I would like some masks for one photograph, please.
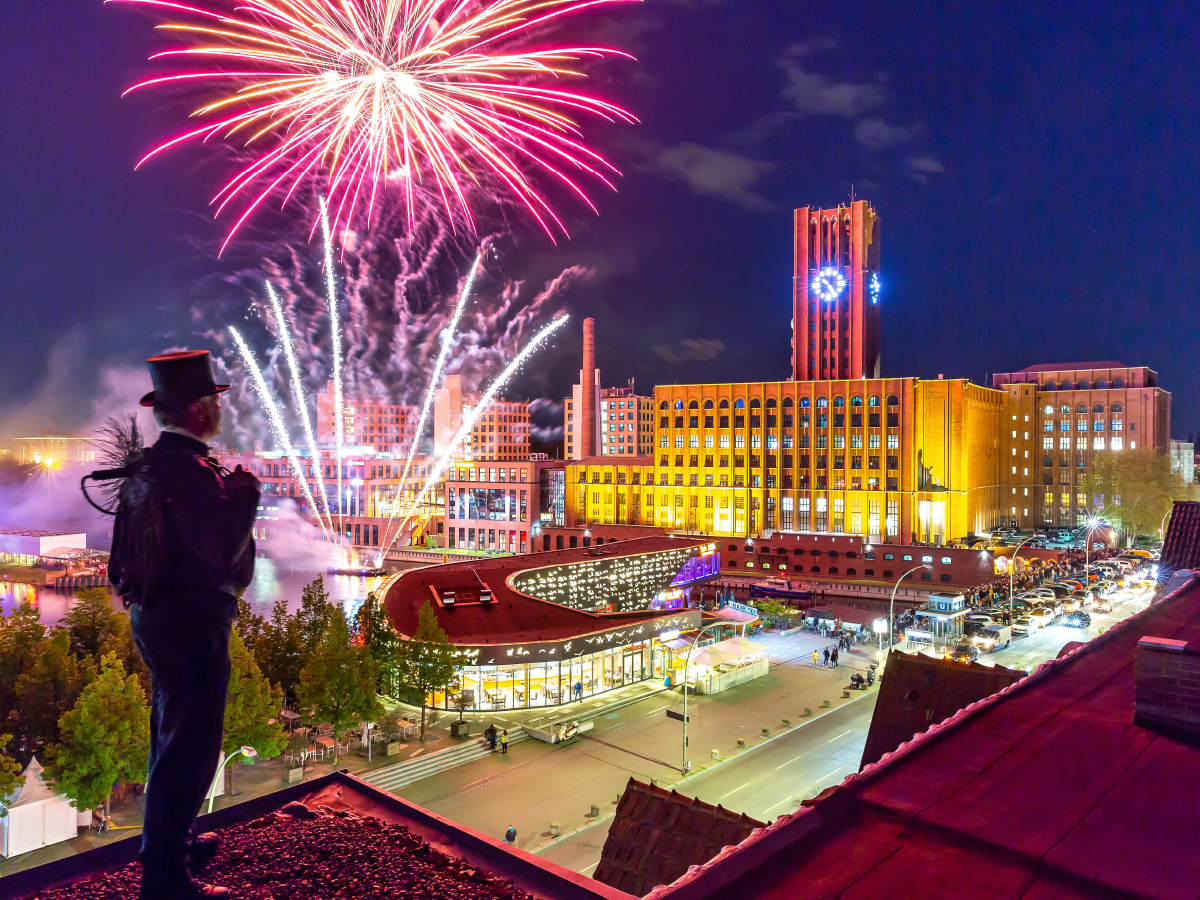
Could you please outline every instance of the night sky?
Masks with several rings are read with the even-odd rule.
[[[553,247],[531,230],[521,240],[532,255],[595,266],[596,278],[567,298],[571,313],[597,317],[598,359],[606,386],[635,378],[643,392],[660,383],[784,379],[790,373],[791,209],[806,204],[831,206],[855,196],[870,200],[883,219],[883,374],[984,378],[1037,363],[1114,359],[1155,368],[1174,399],[1174,438],[1200,427],[1194,320],[1200,254],[1197,219],[1200,104],[1194,60],[1200,41],[1200,15],[1190,3],[802,3],[773,0],[650,0],[595,21],[604,38],[634,51],[640,61],[608,63],[603,91],[638,114],[641,125],[592,132],[594,141],[625,171],[616,193],[595,192],[599,217],[569,206],[573,239]],[[156,44],[147,17],[91,0],[6,0],[0,54],[5,123],[0,128],[0,307],[4,314],[0,392],[0,434],[86,422],[104,369],[135,363],[171,344],[201,345],[190,313],[227,223],[213,221],[206,205],[222,171],[196,154],[172,154],[135,173],[135,159],[180,124],[179,111],[150,93],[121,100],[121,89],[151,70],[145,59]],[[562,398],[578,369],[578,328],[542,357],[542,374],[524,392]]]

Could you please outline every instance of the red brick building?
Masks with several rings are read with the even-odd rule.
[[[793,352],[793,380],[879,378],[880,371],[881,330],[879,304],[880,218],[865,200],[832,209],[800,208],[794,211]]]
[[[1015,372],[994,374],[993,387],[1009,392],[1012,422],[1001,422],[1001,463],[1011,480],[1017,524],[1023,528],[1041,525],[1074,526],[1112,500],[1096,496],[1089,499],[1084,486],[1098,452],[1151,448],[1164,455],[1170,452],[1171,394],[1158,386],[1158,374],[1147,367],[1131,367],[1115,361],[1089,363],[1037,365]]]

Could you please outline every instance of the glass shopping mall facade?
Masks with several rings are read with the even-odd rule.
[[[670,670],[671,650],[662,643],[700,625],[700,610],[680,610],[632,625],[581,636],[568,641],[502,646],[458,647],[466,663],[460,672],[463,694],[469,698],[468,712],[547,707],[571,702],[576,696],[585,698],[647,679],[664,677]],[[433,693],[432,706],[449,709],[445,691]]]

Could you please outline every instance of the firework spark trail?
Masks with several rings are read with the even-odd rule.
[[[311,421],[308,411],[289,326],[284,314],[280,301],[271,283],[266,281],[266,288],[277,322],[280,338],[288,365],[295,404],[301,419],[306,439],[311,455],[316,481],[323,506],[316,511],[324,534],[327,522],[321,517],[322,508],[328,520],[328,531],[333,532],[332,518],[329,509],[328,499],[321,470],[321,462]]]
[[[305,499],[314,509],[316,505],[302,467],[289,438],[277,405],[269,391],[262,373],[252,352],[236,328],[230,326],[229,330],[242,356],[244,362],[251,372],[256,386],[262,398],[273,428],[280,443],[295,473]]]
[[[392,0],[263,0],[170,2],[166,0],[105,0],[169,13],[185,21],[159,26],[185,41],[150,58],[212,67],[173,71],[132,85],[126,93],[145,87],[193,85],[209,90],[208,100],[193,114],[201,124],[156,146],[139,163],[184,142],[238,141],[252,156],[212,199],[218,214],[236,200],[241,207],[225,241],[276,191],[285,205],[301,186],[323,179],[339,229],[359,217],[367,223],[387,205],[382,194],[396,181],[411,223],[425,184],[446,215],[461,214],[473,228],[470,189],[486,179],[519,204],[551,236],[567,229],[536,182],[556,184],[595,210],[579,181],[593,179],[610,188],[618,169],[583,143],[579,118],[635,123],[633,114],[606,100],[558,85],[587,76],[582,61],[631,55],[609,47],[532,45],[563,20],[588,10],[640,0],[427,0],[403,3]]]
[[[446,450],[437,460],[420,494],[414,501],[409,512],[393,540],[397,540],[413,517],[416,510],[448,467],[459,446],[472,429],[480,415],[491,403],[497,394],[545,339],[568,321],[568,315],[563,315],[542,328],[526,345],[493,382],[463,422]],[[383,548],[381,559],[390,548],[389,544]]]
[[[342,479],[343,438],[343,426],[344,416],[341,371],[342,346],[337,304],[336,281],[333,266],[333,247],[326,200],[323,196],[320,200],[320,213],[324,244],[328,301],[333,359],[334,414],[339,522],[338,536],[340,543],[344,529],[344,516],[343,509],[345,501]]]
[[[480,249],[471,268],[450,322],[442,333],[442,343],[429,384],[397,490],[398,498],[403,495],[405,482],[430,412],[443,370],[463,312],[470,294],[481,263],[486,252],[486,246]],[[397,516],[398,503],[392,505],[391,517],[385,527],[383,547],[387,547],[391,526]]]

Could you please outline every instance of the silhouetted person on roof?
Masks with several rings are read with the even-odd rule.
[[[229,642],[239,596],[253,577],[255,549],[252,534],[260,493],[259,480],[240,467],[230,473],[209,457],[206,442],[221,432],[220,394],[230,386],[215,384],[208,351],[181,351],[149,359],[154,388],[140,403],[151,407],[163,431],[157,442],[142,453],[138,469],[126,479],[117,513],[109,578],[131,610],[132,633],[138,650],[152,674],[151,744],[141,851],[141,900],[229,897],[228,889],[204,884],[192,877],[217,853],[216,834],[195,835],[195,820],[220,763],[226,699],[231,669]]]

